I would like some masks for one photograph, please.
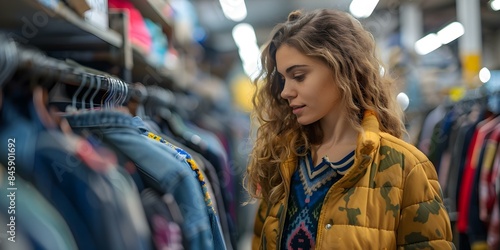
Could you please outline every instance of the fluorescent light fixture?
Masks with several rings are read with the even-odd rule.
[[[246,23],[240,23],[233,27],[232,32],[232,34],[233,38],[239,48],[240,47],[245,46],[245,44],[255,44],[258,42],[257,41],[254,29],[250,24]]]
[[[422,38],[415,43],[415,50],[418,54],[423,55],[425,55],[435,50],[440,47],[442,45],[437,35],[433,33],[430,34]]]
[[[223,12],[226,18],[227,18],[236,22],[237,22],[241,21],[245,19],[247,15],[247,11],[246,6],[244,0],[219,0]]]
[[[373,12],[379,1],[380,0],[353,0],[350,5],[349,8],[350,12],[354,17],[359,18],[366,18],[370,16]]]
[[[240,47],[239,48],[239,54],[241,59],[244,63],[249,62],[255,62],[255,64],[258,60],[260,53],[259,49],[256,44],[252,46]]]
[[[437,49],[442,45],[447,44],[455,40],[463,35],[465,31],[463,25],[458,22],[453,22],[448,25],[436,33],[431,33],[417,41],[415,44],[415,50],[418,54],[423,55],[427,54]]]
[[[489,69],[485,67],[484,67],[480,70],[479,74],[479,78],[482,83],[485,83],[489,81],[491,77],[491,73]]]
[[[500,10],[500,0],[493,0],[491,1],[490,2],[490,7],[495,11],[496,11]]]
[[[260,55],[261,53],[257,44],[257,41],[254,29],[250,24],[244,23],[240,23],[235,26],[232,31],[232,35],[235,42],[238,48],[239,55],[242,62],[244,71],[252,80],[256,77],[259,69],[261,68],[260,63]]]
[[[442,44],[447,44],[452,41],[458,38],[464,34],[464,28],[462,24],[458,22],[453,22],[448,25],[442,29],[438,32],[437,31],[437,35]]]
[[[254,80],[254,78],[257,74],[257,70],[259,69],[260,57],[260,51],[256,43],[252,45],[248,44],[243,47],[239,47],[239,55],[243,65],[243,68],[246,74],[253,80]]]

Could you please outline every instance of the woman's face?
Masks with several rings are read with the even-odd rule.
[[[289,46],[285,44],[279,47],[276,54],[277,71],[284,82],[284,86],[280,96],[287,100],[292,113],[296,115],[298,123],[302,125],[308,125],[313,123],[322,119],[329,121],[336,120],[341,111],[340,102],[341,101],[339,89],[335,83],[332,71],[325,63],[318,59],[306,56],[293,47]]]

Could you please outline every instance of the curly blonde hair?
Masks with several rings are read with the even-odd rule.
[[[347,109],[347,117],[354,128],[361,130],[361,122],[365,110],[372,110],[377,114],[381,130],[401,139],[405,129],[402,119],[402,111],[391,92],[394,82],[389,76],[380,74],[381,62],[377,56],[374,38],[368,31],[364,29],[361,23],[345,12],[334,10],[321,9],[302,14],[299,10],[290,13],[286,22],[277,25],[274,29],[270,41],[266,43],[261,56],[262,69],[256,81],[257,90],[253,97],[254,115],[259,124],[253,149],[250,155],[245,181],[245,187],[252,198],[260,198],[271,204],[278,202],[284,196],[284,184],[279,169],[280,164],[294,157],[302,155],[305,151],[300,149],[309,149],[311,145],[321,142],[323,134],[317,123],[305,126],[300,125],[291,111],[286,100],[279,97],[283,87],[276,69],[276,51],[283,44],[293,47],[308,56],[320,59],[331,68]]]

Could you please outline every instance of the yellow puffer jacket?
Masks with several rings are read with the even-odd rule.
[[[318,223],[316,242],[316,249],[455,249],[452,241],[452,233],[448,215],[442,202],[442,196],[435,169],[426,156],[411,145],[386,133],[380,132],[378,120],[373,112],[367,111],[362,122],[364,132],[359,136],[354,165],[350,169],[345,176],[331,187],[324,200]],[[255,220],[254,235],[251,249],[265,249],[270,250],[279,249],[291,179],[297,165],[296,159],[291,159],[279,167],[286,186],[284,198],[270,207],[261,201]]]

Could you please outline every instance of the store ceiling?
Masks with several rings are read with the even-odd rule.
[[[245,20],[241,21],[251,24],[254,27],[259,45],[266,40],[273,26],[278,23],[284,21],[289,13],[294,10],[299,9],[307,10],[319,8],[335,8],[347,11],[349,5],[352,0],[245,0],[248,14]],[[219,0],[191,0],[194,4],[198,14],[200,24],[204,27],[208,34],[206,45],[212,49],[222,52],[236,49],[230,30],[238,23],[229,20],[225,17],[220,7]],[[423,10],[424,20],[424,32],[433,32],[450,22],[456,20],[456,0],[406,0],[420,3]],[[482,23],[487,32],[492,29],[500,29],[500,11],[495,12],[488,8],[487,4],[488,0],[470,0],[473,1],[481,1]],[[390,29],[394,29],[398,27],[397,10],[402,0],[380,0],[376,10],[372,16],[376,16],[377,13],[388,12],[396,14],[394,20],[390,20],[393,25],[386,26]],[[365,22],[370,22],[370,20],[365,20]]]
[[[203,43],[208,60],[205,65],[206,69],[215,75],[225,78],[231,70],[228,66],[239,60],[237,49],[231,33],[233,28],[237,23],[226,18],[221,9],[219,0],[190,0],[194,3],[199,19],[199,23],[207,32],[207,40]],[[362,21],[376,37],[387,37],[391,32],[395,32],[399,27],[399,7],[403,1],[418,2],[423,10],[423,34],[435,32],[452,22],[457,20],[456,0],[381,0],[371,17]],[[258,46],[262,45],[267,39],[273,27],[278,23],[285,21],[290,12],[298,9],[309,10],[319,8],[335,8],[347,11],[352,0],[245,0],[248,16],[242,21],[252,25],[256,33]],[[498,33],[500,29],[500,11],[495,12],[488,7],[488,0],[467,0],[471,1],[480,1],[482,22],[483,36],[494,32]]]

